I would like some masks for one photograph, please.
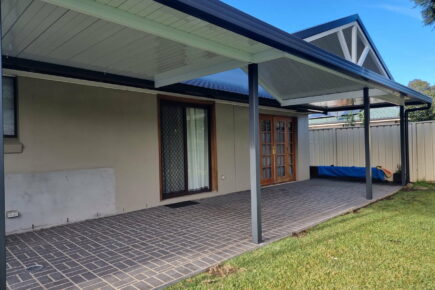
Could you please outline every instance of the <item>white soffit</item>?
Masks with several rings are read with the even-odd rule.
[[[280,53],[267,46],[162,5],[152,0],[128,0],[124,1],[90,0],[2,0],[3,55],[105,72],[157,81],[158,87],[239,67],[251,62],[267,60]]]
[[[223,71],[245,66],[250,63],[260,63],[260,84],[282,103],[289,99],[320,96],[348,91],[353,92],[365,86],[363,82],[343,74],[280,51],[263,44],[183,13],[151,0],[14,0],[2,0],[3,55],[122,75],[155,81],[156,87],[164,86]],[[356,57],[358,42],[355,37],[358,33],[356,26],[350,26],[353,39],[349,45],[345,29],[338,32],[338,38],[349,51],[344,53],[345,57],[361,62],[362,55],[369,60],[370,51],[360,52],[361,57]]]

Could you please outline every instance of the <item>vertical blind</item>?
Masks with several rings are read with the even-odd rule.
[[[206,191],[210,189],[210,159],[209,140],[210,136],[209,127],[209,109],[206,107],[199,107],[189,104],[162,101],[160,107],[160,116],[162,172],[162,179],[163,197],[166,198],[196,192]]]
[[[208,124],[207,110],[202,108],[187,108],[186,112],[187,124],[187,148],[188,170],[188,191],[194,191],[203,190],[209,188],[209,155]]]

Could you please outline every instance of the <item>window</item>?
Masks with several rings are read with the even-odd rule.
[[[160,126],[162,193],[163,199],[189,194],[210,191],[211,189],[211,133],[210,118],[211,106],[207,104],[198,104],[168,101],[162,99],[160,102]]]
[[[3,77],[3,110],[4,132],[4,137],[17,137],[17,126],[16,122],[17,118],[16,114],[17,108],[16,98],[15,91],[15,78],[11,77]]]

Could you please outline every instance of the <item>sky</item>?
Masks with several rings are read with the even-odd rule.
[[[386,64],[397,82],[407,85],[413,79],[423,79],[435,86],[435,27],[424,26],[420,13],[419,7],[415,7],[414,2],[410,0],[305,0],[301,1],[291,0],[222,0],[226,3],[281,29],[291,33],[333,20],[355,14],[359,14],[367,30]]]

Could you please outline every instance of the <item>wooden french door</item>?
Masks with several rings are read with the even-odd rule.
[[[296,180],[296,119],[294,118],[266,115],[260,115],[260,166],[261,184],[266,185],[291,181]]]

